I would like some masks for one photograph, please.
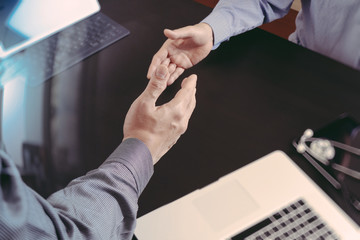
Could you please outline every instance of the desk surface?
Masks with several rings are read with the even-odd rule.
[[[248,163],[277,149],[283,150],[341,205],[345,204],[340,196],[312,166],[296,154],[291,144],[293,139],[300,136],[306,128],[317,128],[334,119],[343,112],[348,112],[360,121],[360,73],[350,68],[259,29],[254,30],[233,38],[211,53],[208,58],[190,70],[186,71],[181,78],[196,72],[198,76],[197,105],[187,131],[173,148],[155,167],[155,173],[139,200],[139,216],[144,214],[208,184],[222,176]],[[130,35],[39,86],[26,88],[26,110],[23,114],[25,127],[16,128],[20,136],[24,136],[23,143],[41,158],[44,177],[37,182],[40,187],[36,189],[45,196],[59,188],[63,187],[72,179],[100,165],[122,140],[122,128],[125,115],[131,103],[143,90],[147,83],[146,74],[151,58],[165,40],[162,31],[165,27],[174,28],[197,23],[212,10],[190,0],[177,1],[163,0],[114,1],[101,0],[102,11],[131,31]],[[180,86],[179,80],[163,94],[160,102],[164,102],[173,97]],[[39,138],[34,140],[36,135],[32,131],[41,132]],[[37,103],[40,94],[42,100]]]

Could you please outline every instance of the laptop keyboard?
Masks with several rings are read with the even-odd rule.
[[[311,240],[315,239],[332,240],[339,239],[326,223],[312,210],[304,200],[298,200],[279,211],[261,222],[239,234],[231,238],[233,240],[258,240],[269,239],[276,240],[293,239],[300,240],[311,239]]]
[[[6,59],[1,62],[2,75],[0,75],[1,81],[3,83],[16,77],[22,77],[31,85],[36,85],[46,80],[63,71],[93,54],[99,51],[129,34],[128,30],[105,15],[99,12],[51,36],[50,37],[35,44],[25,50]]]

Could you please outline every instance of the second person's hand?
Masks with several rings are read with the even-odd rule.
[[[170,77],[167,84],[170,85],[187,69],[195,65],[206,57],[210,52],[213,46],[213,35],[211,27],[205,23],[200,23],[193,26],[188,26],[174,30],[165,29],[164,34],[168,38],[157,53],[155,54],[149,67],[147,77],[150,79],[157,67],[162,64],[169,65]]]

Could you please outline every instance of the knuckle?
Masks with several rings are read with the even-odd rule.
[[[179,132],[182,134],[186,132],[188,125],[188,121],[182,121],[184,122],[180,125],[179,130]]]
[[[179,133],[183,134],[186,130],[188,125],[188,120],[186,117],[185,111],[184,111],[183,107],[177,107],[182,109],[183,110],[175,111],[173,114],[172,118],[173,120],[171,124],[172,129],[178,133]]]
[[[180,122],[184,116],[185,115],[185,111],[184,107],[180,104],[176,104],[178,105],[174,106],[172,117],[175,121]]]
[[[180,135],[184,133],[186,131],[187,127],[187,123],[185,122],[172,122],[171,125],[171,127],[173,131],[174,132],[178,135]]]

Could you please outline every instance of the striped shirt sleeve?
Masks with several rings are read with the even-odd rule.
[[[1,157],[0,222],[0,239],[127,239],[131,239],[135,228],[136,218],[138,207],[138,198],[153,174],[153,166],[150,152],[144,143],[136,139],[127,139],[118,147],[100,167],[89,172],[85,175],[74,180],[65,188],[53,194],[46,200],[23,183],[20,175],[11,159]]]

